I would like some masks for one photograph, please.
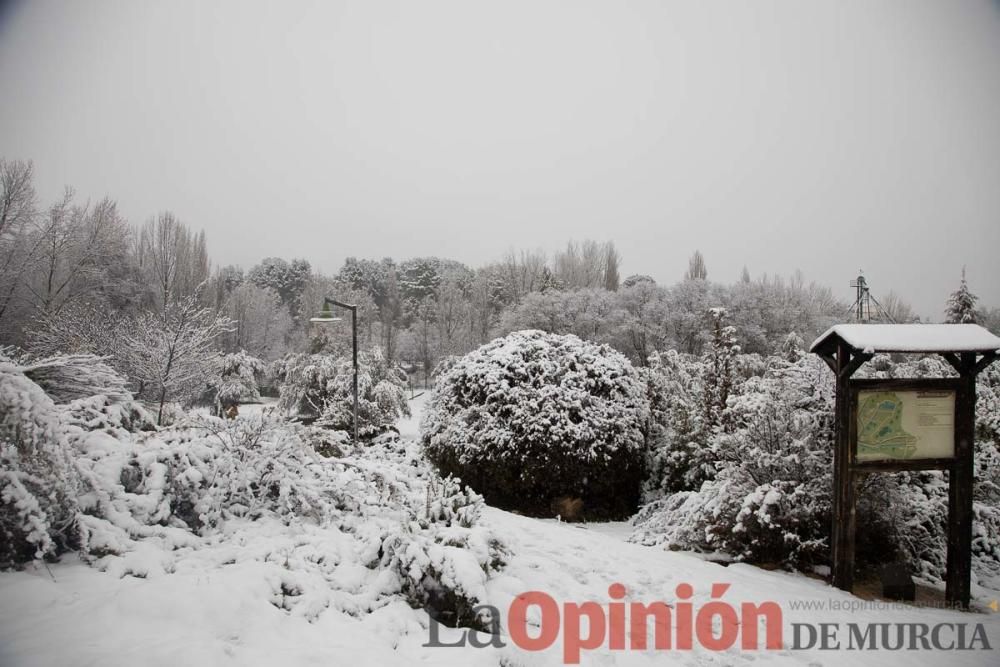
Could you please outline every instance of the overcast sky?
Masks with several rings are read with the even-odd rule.
[[[8,4],[0,14],[0,156],[35,160],[39,194],[47,201],[72,184],[83,197],[113,196],[133,223],[169,208],[191,227],[206,229],[214,262],[251,265],[266,256],[305,257],[323,271],[335,271],[345,257],[442,255],[477,265],[498,257],[510,246],[555,250],[571,238],[614,239],[624,257],[624,273],[647,273],[666,283],[679,279],[693,250],[703,250],[712,280],[734,281],[745,264],[754,275],[799,270],[850,300],[849,280],[863,267],[877,295],[894,288],[924,316],[939,319],[947,294],[956,287],[962,266],[985,305],[1000,305],[1000,3],[983,1],[713,2],[537,0],[367,1],[352,2],[37,2]]]

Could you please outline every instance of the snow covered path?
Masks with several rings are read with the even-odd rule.
[[[428,647],[428,615],[399,601],[358,618],[328,607],[312,621],[274,605],[275,586],[287,573],[287,555],[303,543],[329,557],[346,559],[330,596],[365,596],[363,566],[346,558],[350,544],[343,534],[310,526],[285,526],[276,520],[239,523],[212,545],[185,552],[136,554],[144,558],[172,558],[172,573],[140,578],[98,571],[71,557],[58,564],[22,572],[0,574],[0,667],[67,665],[268,665],[431,665],[527,667],[563,664],[562,637],[541,653],[522,651],[505,636],[505,648]],[[508,543],[513,553],[504,571],[487,584],[487,602],[499,608],[505,625],[508,607],[517,595],[533,590],[544,591],[560,604],[595,601],[607,609],[609,584],[625,585],[628,602],[674,601],[677,584],[692,584],[695,611],[708,600],[713,582],[732,585],[721,599],[730,603],[777,601],[783,608],[785,646],[791,645],[790,623],[983,623],[992,646],[1000,646],[1000,613],[968,613],[912,608],[795,611],[791,602],[855,603],[859,600],[810,578],[740,565],[722,567],[690,555],[625,543],[625,524],[576,525],[527,518],[490,508],[484,518]],[[608,650],[606,640],[600,649],[583,653],[581,664],[598,665],[832,665],[997,665],[1000,653],[994,651],[839,651],[797,650],[713,652],[702,648],[692,651]],[[414,438],[424,397],[416,399],[412,418],[399,423],[403,438]],[[441,629],[441,642],[456,643],[465,631]]]
[[[0,575],[0,665],[334,665],[479,665],[534,666],[563,664],[561,639],[545,652],[529,653],[510,645],[500,649],[422,647],[428,639],[428,616],[399,602],[358,619],[328,608],[313,623],[271,605],[268,582],[280,568],[269,563],[227,563],[226,546],[220,545],[213,559],[203,554],[172,574],[148,579],[114,577],[71,559],[51,567],[55,582],[44,569]],[[855,600],[816,580],[739,565],[726,568],[690,556],[626,543],[595,530],[527,518],[491,509],[486,518],[510,543],[514,553],[505,571],[488,585],[489,601],[505,615],[514,596],[530,590],[543,590],[560,603],[592,601],[608,605],[607,585],[618,581],[626,586],[629,601],[672,601],[677,583],[693,584],[695,609],[707,600],[713,583],[731,583],[723,599],[731,602],[775,600],[783,604],[785,625],[794,622],[961,622],[984,623],[993,645],[1000,639],[1000,614],[972,614],[911,608],[874,611],[792,611],[789,600]],[[734,665],[767,664],[815,665],[858,664],[996,665],[997,651],[936,652],[932,651],[739,651],[610,651],[605,648],[583,654],[582,665],[661,665],[666,660],[686,665]],[[441,641],[455,643],[461,632],[443,628]],[[275,539],[268,524],[263,524],[258,538],[262,543]],[[785,645],[793,639],[786,627]]]
[[[740,602],[778,601],[784,609],[785,645],[792,641],[790,623],[842,623],[842,638],[846,644],[846,623],[983,623],[995,650],[1000,639],[1000,614],[965,613],[899,606],[886,610],[791,610],[789,601],[833,602],[832,606],[861,602],[856,598],[815,579],[786,573],[766,571],[750,565],[739,564],[723,567],[690,555],[621,542],[598,526],[598,531],[577,525],[530,519],[491,509],[487,517],[509,540],[516,556],[490,587],[492,603],[504,611],[516,594],[529,590],[543,590],[562,603],[592,600],[606,606],[609,601],[607,587],[614,582],[625,584],[628,594],[626,601],[674,601],[676,586],[681,583],[693,584],[695,610],[709,600],[712,583],[732,584],[722,599],[738,607]],[[596,650],[589,658],[594,665],[662,665],[665,658],[690,665],[790,664],[795,665],[835,665],[839,664],[878,665],[898,664],[917,665],[996,665],[1000,660],[1000,651],[970,651],[942,653],[933,651],[769,651],[741,652],[738,647],[728,652],[695,651],[649,652]],[[548,653],[525,660],[521,652],[517,664],[562,664],[560,641]],[[589,664],[586,653],[581,664]]]

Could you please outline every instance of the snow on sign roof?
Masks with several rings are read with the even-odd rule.
[[[979,352],[983,353],[1000,351],[1000,338],[979,325],[971,324],[840,324],[830,328],[813,343],[810,349],[814,352],[820,351],[838,337],[853,348],[869,353],[888,352]]]

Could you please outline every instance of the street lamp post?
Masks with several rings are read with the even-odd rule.
[[[339,321],[341,318],[324,315],[326,306],[331,305],[350,310],[351,314],[353,362],[353,378],[352,382],[353,400],[353,435],[355,443],[359,442],[358,437],[358,349],[357,326],[357,306],[341,302],[325,296],[324,301],[324,313],[320,316],[311,318],[310,322],[321,323]]]

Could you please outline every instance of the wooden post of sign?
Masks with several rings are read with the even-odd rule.
[[[828,362],[836,375],[833,516],[831,537],[833,557],[832,585],[849,592],[853,590],[855,559],[856,521],[856,475],[853,469],[853,455],[851,451],[851,420],[854,413],[850,388],[850,379],[857,370],[872,357],[871,353],[854,351],[842,341],[837,346],[835,359]]]
[[[848,389],[848,378],[845,372],[850,362],[850,350],[841,343],[836,350],[836,380],[835,423],[833,520],[832,533],[833,568],[832,573],[833,584],[840,589],[850,591],[853,585],[853,539],[854,527],[851,518],[853,514],[850,510],[854,504],[852,491],[853,487],[849,465],[849,431],[850,401]]]
[[[872,354],[861,352],[852,353],[852,349],[842,342],[837,345],[835,361],[832,365],[836,375],[833,522],[831,538],[833,542],[833,558],[832,579],[834,586],[849,592],[853,590],[855,555],[856,517],[856,477],[852,468],[853,460],[850,443],[852,408],[850,386],[850,378],[864,363],[872,358]]]
[[[976,354],[964,353],[960,355],[958,367],[962,384],[956,395],[956,421],[955,458],[949,470],[949,506],[947,552],[946,600],[949,604],[968,608],[970,601],[971,554],[973,507],[972,491],[974,478],[974,435],[976,392]]]

